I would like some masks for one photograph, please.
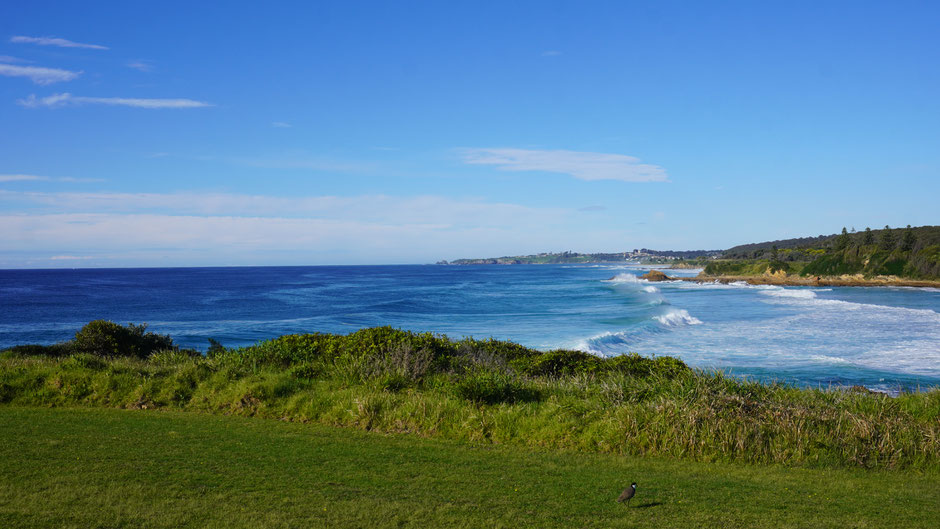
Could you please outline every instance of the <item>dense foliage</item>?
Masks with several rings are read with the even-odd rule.
[[[0,354],[0,403],[37,406],[98,406],[132,408],[169,408],[248,415],[485,442],[691,459],[828,466],[857,465],[876,468],[934,468],[940,465],[940,389],[893,398],[864,391],[800,389],[778,384],[766,385],[693,370],[671,357],[646,358],[636,355],[602,359],[576,350],[540,352],[507,341],[456,339],[381,327],[364,329],[345,336],[319,333],[283,336],[248,347],[229,350],[216,344],[206,356],[166,348],[141,359],[138,348],[124,355],[72,352],[63,356],[61,345],[45,349],[15,348]]]
[[[782,269],[788,273],[806,276],[831,276],[860,274],[866,277],[883,276],[895,276],[913,279],[940,279],[940,226],[909,227],[896,230],[887,226],[880,230],[867,229],[858,233],[843,228],[842,234],[743,245],[732,248],[724,252],[721,260],[709,263],[704,273],[711,275],[758,275],[770,271]]]
[[[65,356],[73,354],[87,354],[100,357],[128,356],[146,358],[157,351],[175,348],[172,340],[169,336],[146,332],[147,324],[136,325],[132,323],[125,326],[106,320],[95,320],[82,327],[71,341],[50,345],[33,344],[16,346],[10,350],[16,354],[54,356]],[[195,354],[193,350],[188,354]]]

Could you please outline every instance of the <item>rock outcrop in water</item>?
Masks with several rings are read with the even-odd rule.
[[[668,276],[664,273],[658,270],[651,270],[646,274],[639,276],[639,279],[644,279],[648,281],[653,282],[672,280],[672,278]]]

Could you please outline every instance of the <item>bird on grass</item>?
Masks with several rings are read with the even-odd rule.
[[[629,500],[633,498],[636,492],[637,485],[634,481],[631,486],[623,490],[623,491],[617,499],[616,501],[622,503],[626,501],[629,507]]]

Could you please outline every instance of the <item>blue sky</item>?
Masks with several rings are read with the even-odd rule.
[[[417,263],[446,259],[569,250],[587,252],[632,249],[716,249],[756,241],[830,233],[849,227],[940,224],[940,6],[932,2],[360,2],[87,2],[28,2],[5,7],[0,22],[0,268]]]

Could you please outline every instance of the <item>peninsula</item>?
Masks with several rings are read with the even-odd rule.
[[[668,251],[641,249],[616,253],[582,253],[570,252],[478,259],[460,259],[450,262],[442,261],[437,264],[466,265],[507,264],[553,264],[610,263],[663,264],[675,268],[703,268],[702,272],[694,278],[657,277],[652,280],[677,279],[692,281],[747,282],[753,284],[812,286],[897,286],[940,287],[940,226],[893,228],[886,226],[882,229],[858,231],[843,228],[841,233],[746,244],[722,250]]]

